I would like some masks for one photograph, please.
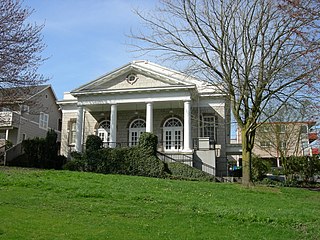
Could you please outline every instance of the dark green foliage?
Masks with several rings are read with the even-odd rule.
[[[46,155],[46,140],[42,138],[36,138],[32,139],[28,139],[22,142],[22,146],[24,150],[26,161],[27,162],[28,162],[29,167],[43,168],[45,167],[47,162]]]
[[[102,148],[103,142],[99,136],[94,135],[90,135],[87,137],[86,144],[86,150],[87,152],[91,152],[96,151]]]
[[[266,176],[267,173],[270,172],[271,167],[269,162],[265,160],[261,159],[257,157],[253,157],[252,160],[252,179],[255,181],[259,181],[263,180]]]
[[[313,181],[313,176],[317,174],[320,174],[320,160],[318,156],[314,156],[310,157],[311,156],[296,157],[292,156],[286,159],[286,175],[291,179],[297,178],[298,176],[304,180],[305,182],[312,181]]]
[[[80,154],[73,154],[73,158],[64,166],[65,169],[74,170],[94,172],[108,174],[119,174],[134,175],[154,177],[165,177],[165,164],[156,157],[153,153],[153,148],[148,145],[148,140],[145,140],[143,144],[136,147],[128,148],[115,148],[97,149],[94,151],[86,149],[88,150],[82,155]],[[149,137],[144,139],[153,139],[155,138]],[[151,140],[152,143],[154,144],[154,140]],[[92,149],[91,147],[88,149]]]
[[[48,130],[46,138],[37,138],[24,140],[22,143],[23,151],[24,149],[24,154],[13,160],[9,165],[28,167],[55,169],[62,169],[62,167],[66,161],[66,157],[58,155],[58,150],[57,135],[54,130]]]
[[[192,167],[185,164],[176,162],[172,162],[167,164],[169,172],[169,176],[170,178],[179,179],[197,180],[208,181],[214,181],[214,177],[213,176],[198,169]]]
[[[109,148],[101,149],[97,143],[95,148],[88,147],[88,140],[87,143],[87,150],[84,154],[76,153],[72,153],[72,158],[64,167],[64,169],[71,170],[85,171],[108,174],[118,174],[133,175],[164,178],[162,177],[168,177],[176,179],[193,179],[208,181],[213,181],[213,176],[181,163],[173,163],[167,164],[160,160],[156,156],[157,144],[158,140],[155,134],[148,133],[143,133],[140,138],[138,146],[127,148]],[[90,149],[95,149],[94,151]]]
[[[139,147],[144,150],[145,153],[151,155],[156,155],[158,140],[157,136],[154,134],[145,132],[145,133],[142,134],[139,139]]]

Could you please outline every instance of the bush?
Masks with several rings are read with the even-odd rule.
[[[87,137],[86,144],[86,152],[91,152],[96,151],[102,148],[103,143],[102,139],[98,136],[94,135],[90,135]]]
[[[146,133],[141,134],[140,138],[139,139],[139,145],[138,145],[140,149],[144,151],[144,153],[148,155],[152,155],[155,156],[157,151],[158,138],[157,137],[155,134],[144,132]]]
[[[96,151],[87,151],[82,155],[78,153],[77,154],[73,154],[73,158],[64,166],[65,169],[74,170],[94,172],[108,174],[116,174],[135,175],[153,177],[165,177],[165,163],[159,160],[156,156],[152,155],[149,147],[144,147],[136,146],[138,147],[126,148],[112,148],[100,149]]]
[[[118,174],[133,175],[162,178],[167,177],[177,179],[201,180],[206,181],[213,181],[214,177],[211,175],[181,163],[171,163],[167,164],[157,158],[156,154],[158,138],[154,134],[150,133],[143,133],[140,138],[138,146],[127,148],[109,148],[101,149],[98,139],[90,136],[91,141],[88,145],[88,138],[87,141],[87,150],[84,154],[76,153],[75,152],[71,154],[72,158],[64,167],[64,169],[72,170],[85,171],[108,174]]]
[[[58,150],[57,135],[54,130],[48,130],[46,138],[37,138],[24,140],[22,143],[23,151],[24,149],[24,154],[15,159],[9,164],[17,166],[30,167],[52,169],[62,169],[63,163],[64,165],[67,159],[63,156],[58,156]]]
[[[252,177],[254,181],[260,181],[265,178],[267,173],[270,172],[271,168],[271,166],[269,162],[265,160],[261,159],[257,157],[253,157],[252,160]]]
[[[306,156],[298,157],[292,156],[286,159],[286,174],[290,177],[288,178],[294,180],[295,177],[299,177],[305,181],[303,182],[307,182],[315,180],[313,179],[314,175],[319,174],[320,174],[320,160],[318,156],[311,156],[313,157]]]
[[[192,167],[185,164],[176,162],[171,162],[173,163],[167,163],[169,173],[168,177],[176,179],[184,179],[193,180],[210,181],[214,181],[214,177],[213,176],[198,169]]]

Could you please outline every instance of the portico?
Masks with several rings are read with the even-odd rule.
[[[88,112],[94,116],[98,122],[109,121],[105,134],[109,136],[103,140],[109,147],[113,148],[120,144],[116,143],[124,143],[123,132],[121,129],[128,128],[129,132],[127,141],[130,145],[138,139],[140,135],[140,132],[137,133],[132,130],[134,128],[131,123],[138,119],[145,122],[140,127],[139,131],[144,132],[149,132],[157,134],[160,142],[170,142],[165,150],[169,151],[192,152],[192,139],[191,116],[191,97],[187,94],[179,99],[168,99],[168,92],[166,98],[161,98],[160,94],[158,94],[158,98],[154,97],[152,102],[141,102],[137,101],[134,103],[129,100],[125,101],[118,96],[117,95],[117,100],[111,103],[105,102],[106,99],[99,101],[95,99],[78,102],[77,118],[75,151],[81,152],[85,141],[84,127],[85,117],[84,112]],[[163,126],[167,119],[177,119],[177,121],[181,123],[181,128],[179,131],[179,126]],[[122,115],[125,114],[128,121],[124,126],[123,124],[123,120],[120,116],[121,123],[117,123],[118,115]],[[154,112],[155,110],[158,114],[156,114],[157,120],[155,125],[154,118]],[[159,115],[163,115],[159,121]],[[161,129],[167,130],[162,132]],[[157,96],[156,92],[153,96]],[[138,105],[140,109],[136,109]],[[116,135],[122,135],[122,137],[118,136]],[[159,114],[161,112],[164,114]],[[102,118],[100,117],[104,114]],[[171,124],[167,121],[169,125]]]

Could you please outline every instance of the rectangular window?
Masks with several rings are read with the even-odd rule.
[[[74,145],[76,140],[76,121],[77,120],[74,119],[70,120],[68,124],[69,136],[69,143],[70,145]]]
[[[278,133],[285,133],[286,131],[286,125],[282,124],[278,125],[276,127]]]
[[[27,105],[21,105],[20,108],[20,112],[23,113],[29,113],[29,106]]]
[[[39,127],[43,129],[48,129],[49,115],[45,113],[41,112],[40,111],[39,123]]]
[[[261,128],[261,132],[269,132],[270,131],[270,127],[265,125],[262,125]]]
[[[286,149],[286,142],[284,141],[280,141],[279,147],[281,148],[279,149],[284,149],[282,150]]]
[[[301,133],[308,133],[308,129],[307,126],[304,125],[300,127],[301,129]]]
[[[261,140],[260,145],[262,148],[267,148],[271,146],[271,143],[268,141],[262,141]]]
[[[201,132],[202,137],[209,137],[211,141],[213,141],[217,139],[217,117],[213,115],[203,115],[202,118],[202,134]]]

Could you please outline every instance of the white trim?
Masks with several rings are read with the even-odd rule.
[[[182,92],[161,92],[163,93],[151,94],[153,93],[147,94],[143,94],[121,95],[116,95],[108,94],[110,95],[92,96],[85,96],[79,99],[78,106],[85,105],[107,104],[111,104],[134,103],[159,102],[182,101],[191,101],[191,98],[190,93]]]
[[[175,117],[171,117],[166,120],[163,125],[163,148],[165,152],[178,152],[183,150],[183,143],[182,145],[183,139],[183,134],[184,128],[183,124],[181,120]],[[167,122],[173,119],[178,120],[181,126],[178,126],[166,127]],[[176,137],[177,137],[181,138],[177,141],[176,142]],[[178,132],[180,134],[175,134]]]
[[[110,93],[123,93],[142,92],[146,92],[161,91],[165,91],[170,90],[177,91],[181,89],[185,90],[188,89],[194,89],[197,87],[194,85],[182,85],[184,86],[178,85],[172,85],[174,86],[155,87],[136,88],[124,89],[109,89],[95,90],[89,91],[91,90],[80,92],[71,92],[72,95],[77,97],[78,96],[92,94],[92,95]]]
[[[146,132],[146,127],[138,128],[134,128],[132,127],[133,123],[135,123],[137,121],[143,121],[146,126],[146,121],[144,119],[140,118],[137,118],[135,119],[130,123],[129,128],[129,146],[132,146],[138,144],[139,140],[140,137],[142,133]],[[132,137],[132,133],[136,133],[136,137],[137,137],[136,141],[133,141]]]
[[[49,114],[42,112],[40,112],[39,115],[39,128],[46,130],[48,129],[49,123]]]

